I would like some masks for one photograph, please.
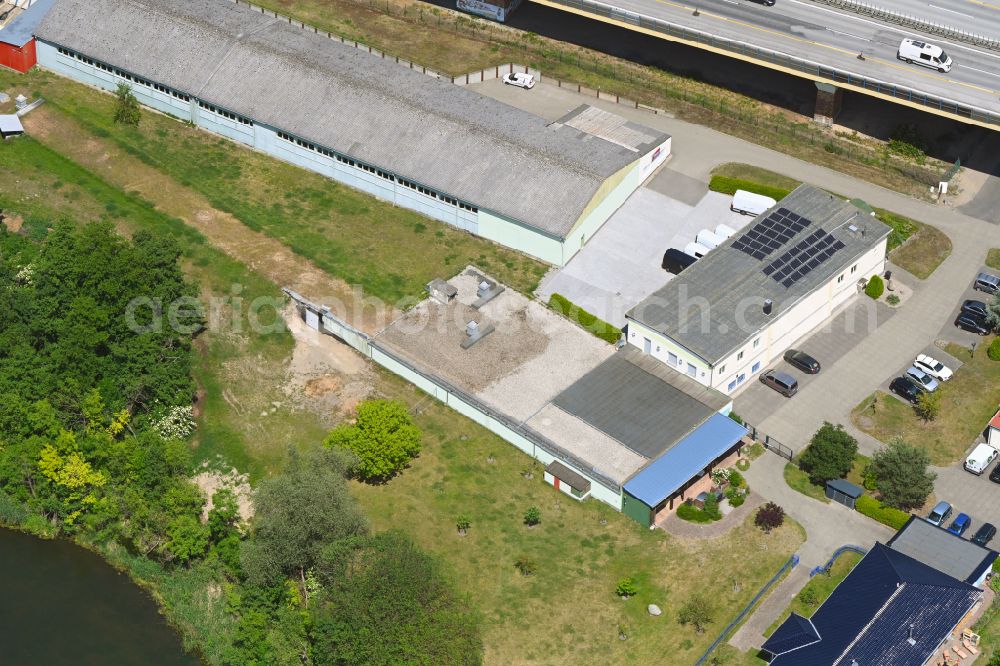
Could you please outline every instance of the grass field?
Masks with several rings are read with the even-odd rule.
[[[784,472],[785,481],[791,488],[807,496],[828,504],[830,500],[825,496],[825,490],[824,486],[813,484],[806,472],[800,469],[796,463],[790,462],[785,465]],[[863,474],[871,459],[867,456],[857,453],[852,467],[846,477],[847,481],[863,487]]]
[[[1000,270],[1000,248],[993,248],[989,250],[988,255],[986,261],[986,265],[995,270]]]
[[[879,391],[873,411],[871,395],[852,411],[852,421],[858,428],[885,443],[897,436],[912,444],[926,448],[934,465],[948,465],[958,460],[983,429],[1000,403],[1000,362],[992,361],[986,355],[988,339],[978,346],[974,358],[968,348],[950,344],[944,350],[964,363],[955,373],[951,380],[942,384],[938,391],[941,395],[941,412],[936,420],[928,423],[919,418],[911,405],[892,395]]]
[[[258,4],[318,27],[453,76],[512,61],[540,68],[547,79],[559,79],[614,94],[674,113],[679,118],[709,127],[919,197],[927,197],[927,189],[950,165],[929,159],[926,167],[891,157],[880,142],[831,133],[820,128],[809,118],[791,119],[788,113],[734,92],[690,78],[641,65],[567,43],[516,30],[414,0],[259,0]]]
[[[889,260],[921,279],[925,279],[950,255],[952,248],[951,240],[937,228],[883,209],[875,209],[878,219],[892,228],[887,245]],[[728,163],[719,166],[711,172],[716,175],[742,179],[773,187],[791,190],[798,186],[801,182],[787,176],[756,166],[738,163]],[[850,194],[834,193],[846,197]]]
[[[811,578],[789,605],[763,634],[769,637],[793,611],[806,618],[810,618],[863,557],[859,554],[854,552],[846,551],[839,556],[827,574],[819,574]]]
[[[45,72],[33,71],[25,76],[0,72],[0,87],[42,95],[49,104],[75,121],[96,139],[111,141],[176,182],[201,194],[213,207],[230,214],[250,228],[276,239],[326,272],[348,283],[361,285],[367,293],[394,304],[406,297],[421,297],[425,283],[436,277],[449,277],[472,262],[522,293],[531,293],[547,269],[545,264],[418,214],[374,198],[312,172],[293,166],[160,114],[144,111],[139,127],[125,127],[113,124],[113,97]]]

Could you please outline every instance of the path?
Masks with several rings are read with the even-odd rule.
[[[234,216],[213,207],[206,197],[119,148],[112,140],[98,137],[50,105],[44,105],[21,119],[27,132],[35,139],[69,159],[92,171],[101,178],[126,192],[135,192],[165,214],[182,220],[202,233],[214,247],[280,286],[287,286],[318,302],[329,305],[342,303],[348,306],[361,298],[349,284],[333,277],[287,247],[279,241],[249,228]],[[392,313],[376,315],[369,309],[344,307],[352,324],[373,332],[381,327],[380,319]]]
[[[709,523],[695,523],[678,518],[675,512],[670,514],[663,522],[662,529],[671,535],[677,537],[700,540],[717,538],[726,534],[732,529],[742,524],[747,516],[751,513],[765,501],[763,497],[752,490],[743,504],[724,515],[722,519]]]

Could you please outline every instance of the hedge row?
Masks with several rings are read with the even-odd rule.
[[[909,513],[890,507],[881,505],[882,503],[868,495],[863,495],[857,499],[855,507],[857,511],[896,530],[901,529],[910,517]]]
[[[772,198],[776,200],[781,200],[791,192],[785,189],[761,184],[741,179],[716,175],[711,178],[708,189],[725,194],[733,194],[738,190],[742,190],[758,194]]]
[[[685,503],[677,508],[677,516],[683,520],[696,523],[708,523],[713,522],[713,518],[704,511],[690,504]]]
[[[553,293],[549,301],[549,307],[578,324],[598,337],[612,344],[616,344],[621,336],[621,329],[598,318],[594,315],[580,308],[558,293]]]

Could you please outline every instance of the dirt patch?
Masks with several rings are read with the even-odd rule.
[[[183,220],[203,233],[214,246],[280,286],[291,288],[316,301],[328,304],[351,304],[357,302],[358,295],[346,282],[328,274],[275,239],[253,230],[231,215],[214,208],[205,197],[122,150],[112,141],[95,137],[77,123],[52,107],[44,106],[24,118],[25,127],[37,140],[92,171],[127,192],[134,192],[152,203],[163,213]],[[380,318],[370,310],[355,308],[346,317],[353,326],[372,333],[379,328]]]
[[[209,512],[213,507],[212,497],[220,489],[230,489],[236,497],[239,514],[242,522],[248,522],[253,516],[252,492],[248,475],[240,474],[234,467],[227,472],[209,469],[209,463],[205,462],[202,466],[203,470],[191,479],[199,488],[205,496],[207,500],[201,516],[202,522],[207,522]]]
[[[14,233],[19,232],[23,225],[23,217],[16,215],[8,215],[10,216],[5,216],[3,222],[9,232]]]

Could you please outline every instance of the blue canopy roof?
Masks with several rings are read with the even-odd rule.
[[[726,416],[716,413],[624,484],[624,490],[650,507],[655,506],[668,497],[717,458],[735,445],[746,434],[747,429]]]
[[[56,0],[36,0],[33,4],[22,12],[0,31],[0,42],[12,45],[19,48],[28,43],[34,36],[34,31],[54,4]]]

